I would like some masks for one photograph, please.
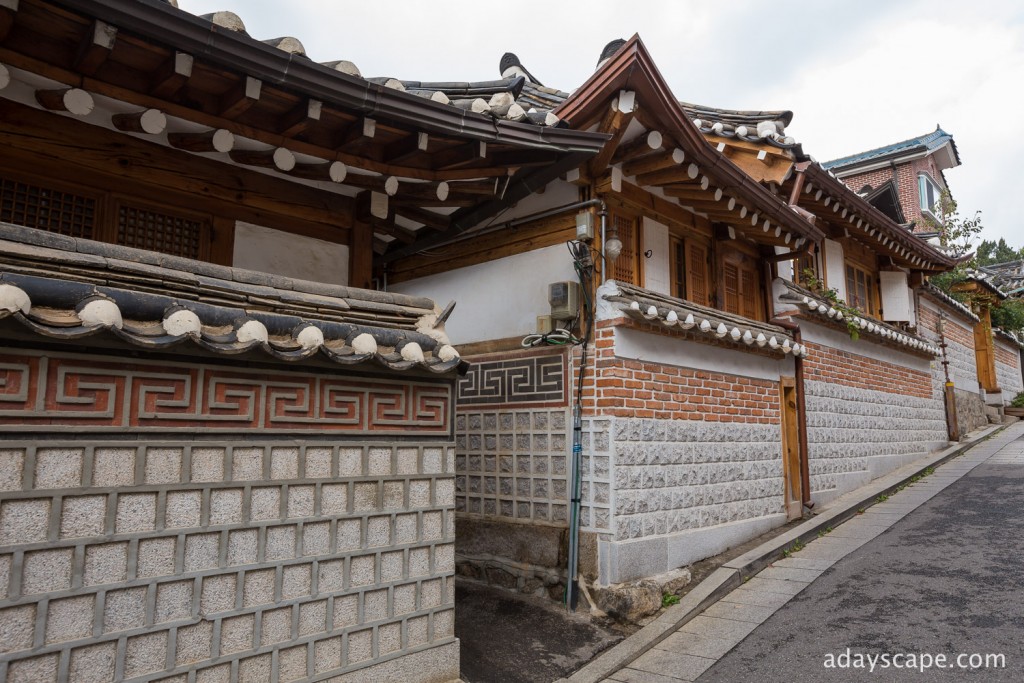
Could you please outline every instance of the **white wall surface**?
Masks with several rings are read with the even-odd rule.
[[[339,285],[348,285],[349,249],[344,245],[285,232],[239,221],[235,226],[234,248],[232,266],[289,277]]]
[[[825,278],[827,287],[836,290],[838,297],[841,301],[847,301],[844,253],[842,245],[836,241],[824,239],[824,254]]]
[[[658,293],[671,295],[670,256],[670,243],[668,226],[644,216],[642,227],[643,228],[641,247],[642,252],[651,251],[652,255],[644,260],[644,287]]]
[[[565,245],[561,244],[394,285],[388,289],[399,293],[429,297],[442,306],[453,299],[458,303],[446,326],[446,330],[454,345],[531,334],[536,329],[536,316],[550,313],[547,295],[547,285],[552,282],[577,280],[570,255]]]

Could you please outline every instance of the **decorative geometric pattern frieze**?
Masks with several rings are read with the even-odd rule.
[[[566,355],[559,354],[495,359],[475,359],[468,373],[458,383],[458,400],[460,406],[488,406],[551,407],[567,405],[567,374]]]

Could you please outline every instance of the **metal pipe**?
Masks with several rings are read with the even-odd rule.
[[[809,457],[807,443],[807,426],[803,357],[794,357],[795,366],[794,370],[797,398],[797,421],[799,442],[798,446],[800,465],[801,487],[801,495],[802,505],[808,508],[813,508],[814,504],[811,498],[809,475]],[[784,318],[772,318],[769,322],[792,332],[795,342],[803,346],[800,324]]]

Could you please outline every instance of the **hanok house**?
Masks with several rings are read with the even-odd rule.
[[[436,93],[408,93],[396,82],[367,81],[350,62],[313,63],[293,37],[261,42],[246,35],[241,19],[226,12],[197,18],[161,2],[7,0],[0,5],[0,327],[3,347],[0,368],[0,680],[167,680],[180,681],[363,680],[442,681],[458,678],[458,644],[453,632],[454,380],[466,365],[449,343],[443,323],[450,313],[424,298],[369,290],[373,252],[484,219],[600,150],[605,137],[528,122],[522,109],[477,113]]]
[[[1005,348],[1006,338],[1001,343],[993,334],[988,310],[1004,297],[994,282],[1001,281],[992,273],[980,272],[961,288],[976,300],[965,320],[961,304],[930,287],[922,288],[924,327],[933,338],[943,337],[950,380],[953,386],[960,433],[966,433],[987,423],[989,418],[1000,419],[1002,405],[1014,396],[999,385],[1001,375],[1012,388],[1020,384],[1013,370],[1019,368],[1019,358],[1014,366],[1007,365],[1016,352]],[[944,172],[961,164],[953,136],[936,126],[935,132],[826,162],[822,165],[890,218],[933,242],[937,242],[943,214],[940,204],[942,196],[950,193]],[[997,372],[997,355],[1003,360],[1001,372]],[[939,319],[944,329],[939,330]]]
[[[676,101],[639,38],[609,44],[593,76],[570,95],[540,84],[512,54],[501,60],[503,82],[472,85],[483,98],[528,78],[515,95],[523,107],[547,108],[574,128],[611,136],[601,153],[459,240],[440,238],[383,253],[390,288],[403,293],[458,298],[466,315],[450,325],[474,366],[459,385],[456,458],[457,560],[461,572],[529,592],[561,594],[567,537],[572,544],[572,403],[581,395],[580,574],[599,586],[659,574],[719,552],[800,515],[805,505],[821,504],[947,442],[942,387],[936,375],[938,346],[915,332],[916,291],[927,274],[951,268],[954,261],[902,227],[808,159],[785,130],[792,113],[725,111]],[[806,269],[861,310],[848,319],[798,275]],[[587,311],[572,302],[593,297],[596,326],[589,360],[571,343],[586,334]],[[598,291],[591,291],[584,248],[566,242],[591,235]],[[853,341],[848,325],[856,323],[860,339]]]

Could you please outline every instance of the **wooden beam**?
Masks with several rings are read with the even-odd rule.
[[[355,218],[357,222],[365,222],[375,231],[391,236],[405,244],[412,244],[416,239],[416,232],[395,224],[395,213],[388,205],[386,196],[372,191],[367,191],[357,195]]]
[[[290,174],[294,176],[306,179],[320,181],[329,181],[337,183],[343,183],[348,175],[346,165],[338,160],[333,162],[315,163],[298,163],[291,169]]]
[[[332,145],[336,149],[340,151],[348,151],[360,149],[369,141],[374,138],[376,131],[376,121],[368,117],[364,117],[357,120],[346,128],[338,137]]]
[[[302,133],[311,126],[320,121],[323,105],[321,101],[309,98],[295,107],[281,118],[278,127],[278,133],[286,137],[293,137]]]
[[[143,133],[151,135],[158,135],[165,131],[167,123],[166,116],[160,111],[156,109],[148,109],[140,112],[116,114],[111,117],[111,122],[117,129],[127,132]]]
[[[651,130],[641,134],[628,142],[619,145],[612,159],[613,164],[627,161],[633,158],[647,155],[661,150],[663,146],[663,136],[658,130]]]
[[[214,129],[200,133],[168,133],[168,143],[174,148],[192,152],[213,152],[228,153],[234,148],[235,138],[230,131],[223,129]]]
[[[10,83],[11,79],[9,70],[6,65],[0,63],[0,90],[5,89]]]
[[[93,98],[87,91],[76,88],[65,88],[62,89],[36,90],[35,97],[40,105],[51,111],[63,111],[78,116],[85,116],[91,113],[95,106]]]
[[[393,196],[399,191],[399,182],[397,178],[393,176],[371,175],[352,173],[348,173],[345,177],[344,183],[351,186],[383,193],[389,196]]]
[[[682,165],[666,168],[636,175],[636,180],[639,185],[663,185],[696,180],[699,175],[699,168],[696,164],[692,163],[687,165]]]
[[[475,163],[487,157],[487,143],[483,141],[470,141],[432,154],[430,158],[431,164],[435,170],[449,170]]]
[[[191,77],[195,60],[192,55],[176,50],[167,60],[150,75],[151,86],[149,92],[154,97],[162,99],[169,99],[179,92]]]
[[[233,149],[229,153],[230,158],[237,163],[245,165],[271,169],[286,172],[293,170],[296,164],[295,156],[289,149],[279,147],[274,149],[254,151]]]
[[[630,121],[633,117],[632,111],[624,112],[619,109],[616,102],[610,112],[598,127],[599,132],[611,134],[611,138],[607,141],[597,155],[591,159],[588,165],[591,175],[598,176],[604,173],[608,166]]]
[[[0,0],[0,42],[3,42],[7,37],[13,25],[15,17],[19,8],[19,0]]]
[[[74,62],[74,68],[78,71],[89,76],[93,76],[109,57],[113,49],[117,33],[117,28],[99,20],[95,20],[92,26],[79,46]]]
[[[352,226],[352,233],[349,251],[349,272],[348,285],[354,287],[368,289],[372,288],[372,271],[374,244],[375,240],[372,227],[367,222],[355,221]]]
[[[410,182],[402,183],[398,194],[402,200],[421,199],[435,200],[441,202],[446,201],[452,193],[452,184],[442,181],[437,183]]]
[[[429,134],[425,132],[416,132],[408,135],[388,145],[385,149],[383,156],[383,162],[390,164],[398,164],[412,158],[427,152],[429,146],[430,140]]]
[[[428,228],[438,231],[445,231],[450,227],[451,221],[449,216],[409,206],[403,206],[396,209],[397,214],[409,220],[422,224]]]
[[[683,149],[675,148],[673,150],[644,156],[634,160],[624,162],[621,168],[624,176],[636,176],[656,171],[680,166],[686,159]]]
[[[233,87],[226,92],[220,99],[219,114],[222,118],[232,119],[242,114],[259,101],[262,88],[262,81],[246,75]]]
[[[672,202],[649,192],[629,182],[622,182],[620,191],[616,192],[612,189],[611,179],[607,176],[597,184],[595,189],[597,194],[609,198],[617,197],[633,207],[644,210],[646,214],[662,222],[692,225],[694,217],[692,213]]]

